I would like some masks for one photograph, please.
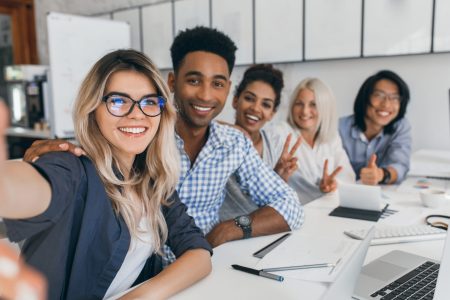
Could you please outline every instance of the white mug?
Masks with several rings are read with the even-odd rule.
[[[436,189],[425,189],[427,190],[422,190],[420,193],[420,197],[424,206],[431,208],[437,208],[443,205],[448,202],[445,191]]]

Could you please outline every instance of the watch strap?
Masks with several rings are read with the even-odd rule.
[[[239,222],[239,218],[242,216],[239,216],[234,219],[235,223],[243,232],[243,239],[247,239],[251,237],[252,230],[251,223],[251,221],[249,225],[244,225]],[[247,216],[250,220],[251,220],[249,216]]]
[[[386,168],[382,168],[383,172],[383,177],[381,181],[380,182],[380,183],[385,184],[386,184],[390,181],[391,177],[391,175],[388,169]]]

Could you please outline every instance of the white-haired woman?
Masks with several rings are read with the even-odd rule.
[[[291,134],[293,139],[302,138],[302,142],[295,154],[298,159],[298,169],[289,177],[288,184],[297,191],[300,201],[304,204],[320,197],[325,193],[334,192],[337,187],[337,179],[349,182],[355,182],[355,176],[339,136],[337,126],[336,101],[330,89],[320,80],[316,78],[306,78],[298,84],[291,96],[289,108],[288,122],[275,125],[270,131],[273,137],[272,141],[280,153],[287,135]]]
[[[68,153],[51,153],[44,155],[34,163],[0,161],[0,216],[5,218],[9,240],[15,241],[26,240],[22,252],[27,262],[46,275],[49,285],[49,299],[100,299],[114,296],[140,283],[138,287],[124,295],[123,299],[166,298],[206,276],[211,270],[210,247],[178,198],[175,187],[179,174],[179,160],[174,138],[175,109],[168,100],[168,90],[158,70],[146,56],[134,50],[119,50],[106,55],[95,64],[82,83],[74,109],[74,120],[76,137],[87,156],[77,157]],[[163,270],[159,254],[164,243],[169,244],[179,259]]]

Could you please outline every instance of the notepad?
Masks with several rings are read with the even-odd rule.
[[[334,216],[357,219],[372,221],[378,221],[382,213],[381,192],[381,188],[378,186],[371,186],[359,184],[347,184],[341,183],[338,190],[340,203],[340,206],[333,210],[329,215]]]
[[[307,269],[273,272],[284,277],[311,281],[330,282],[334,281],[336,274],[338,274],[341,266],[345,264],[352,252],[357,248],[358,242],[347,238],[337,238],[333,236],[323,236],[309,235],[300,233],[296,233],[265,256],[256,266],[257,269],[264,269],[278,267],[324,263],[335,263],[339,261],[333,272],[330,272],[332,267],[326,268]]]

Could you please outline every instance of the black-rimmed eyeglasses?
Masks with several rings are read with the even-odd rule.
[[[112,115],[118,117],[123,117],[129,115],[132,111],[136,103],[143,114],[149,117],[155,117],[161,114],[164,108],[166,100],[161,96],[155,95],[151,95],[145,96],[139,100],[135,100],[126,95],[118,93],[111,93],[106,95],[101,99],[105,102],[108,112]]]

